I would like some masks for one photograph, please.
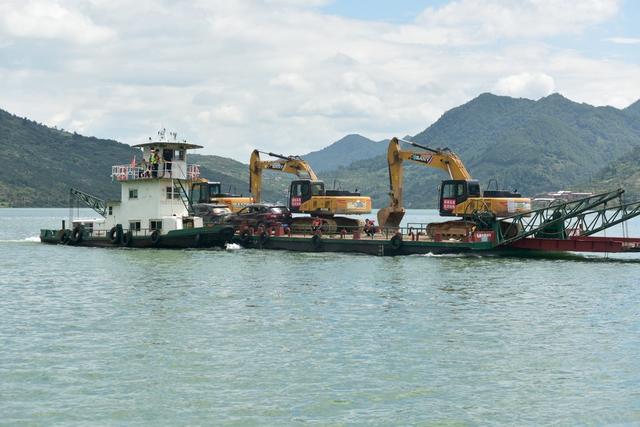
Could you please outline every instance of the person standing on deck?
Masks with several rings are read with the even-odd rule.
[[[152,149],[149,161],[151,165],[151,176],[156,179],[158,175],[158,171],[159,157],[157,154],[156,150]]]

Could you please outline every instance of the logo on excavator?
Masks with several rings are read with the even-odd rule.
[[[267,169],[279,170],[283,170],[284,166],[284,164],[280,163],[275,163],[268,165]]]
[[[426,163],[427,164],[431,163],[433,157],[431,154],[423,153],[415,153],[411,155],[410,160],[418,162]]]
[[[352,202],[347,203],[347,208],[350,209],[362,209],[366,207],[366,203],[360,200],[357,200]]]

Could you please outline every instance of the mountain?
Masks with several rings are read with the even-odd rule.
[[[111,167],[118,164],[128,164],[135,155],[140,156],[140,151],[128,145],[111,140],[88,137],[45,126],[30,120],[13,115],[0,109],[0,145],[3,155],[3,164],[0,170],[0,206],[57,207],[64,207],[68,205],[70,186],[105,199],[119,199],[121,187],[110,179]],[[203,156],[193,155],[190,160],[201,164],[201,175],[215,181],[221,181],[225,191],[230,189],[244,194],[248,194],[248,166],[236,161],[216,156]],[[276,193],[267,189],[266,194],[276,198]]]
[[[497,179],[500,188],[516,189],[526,195],[567,188],[588,181],[605,165],[625,155],[640,145],[640,122],[629,109],[621,110],[611,107],[597,107],[573,102],[556,93],[537,101],[483,94],[469,102],[447,112],[433,124],[412,138],[417,143],[436,148],[448,147],[459,155],[474,178],[479,179],[484,189],[490,179]],[[355,162],[347,168],[341,168],[324,174],[326,181],[339,180],[345,189],[358,187],[363,193],[371,195],[376,206],[388,204],[388,175],[384,155],[369,160]],[[407,165],[404,182],[405,192],[405,206],[410,207],[435,207],[440,181],[448,177],[441,172],[415,165]]]
[[[637,147],[622,157],[610,163],[597,172],[589,181],[573,187],[578,190],[586,190],[598,193],[614,189],[621,187],[625,189],[625,199],[628,201],[640,200],[640,147]]]
[[[377,142],[356,134],[350,134],[320,150],[312,152],[302,156],[312,167],[316,173],[333,170],[342,166],[347,166],[354,161],[376,157],[386,152],[386,142]]]
[[[9,206],[67,206],[69,187],[74,187],[95,194],[111,198],[118,197],[118,186],[110,181],[111,165],[126,163],[130,161],[136,150],[129,146],[112,140],[102,140],[50,128],[25,118],[21,118],[0,110],[0,145],[3,155],[3,166],[0,170],[0,205]]]
[[[633,185],[640,152],[640,100],[622,110],[611,107],[596,107],[571,101],[556,93],[537,101],[483,94],[476,98],[443,114],[436,122],[411,138],[418,143],[432,147],[449,147],[460,156],[473,177],[480,180],[483,188],[493,179],[497,179],[501,188],[517,189],[525,195],[589,185],[593,188],[623,182]],[[93,138],[50,128],[0,110],[0,142],[5,162],[0,171],[0,206],[63,206],[67,204],[69,187],[75,187],[103,198],[119,197],[118,185],[110,182],[111,165],[128,163],[138,150],[116,141]],[[356,189],[373,198],[375,208],[388,204],[388,174],[385,154],[388,143],[373,141],[358,135],[349,135],[323,149],[304,156],[320,174],[328,188]],[[408,163],[405,169],[405,206],[414,208],[435,207],[440,181],[448,177],[443,172]],[[218,156],[192,155],[191,161],[201,164],[201,175],[211,180],[222,181],[224,191],[248,194],[248,165]],[[265,200],[284,202],[291,175],[270,173],[265,175]]]
[[[624,111],[638,118],[640,118],[640,100],[639,100],[625,108]]]

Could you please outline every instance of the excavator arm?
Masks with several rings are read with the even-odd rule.
[[[250,190],[254,200],[257,204],[261,202],[262,179],[262,170],[269,170],[293,174],[299,177],[309,179],[313,181],[317,181],[318,177],[307,162],[296,156],[285,156],[273,153],[263,153],[278,159],[276,160],[260,160],[260,151],[253,150],[250,160]]]
[[[433,149],[408,141],[401,141],[426,151],[415,151],[401,150],[400,140],[394,137],[389,141],[387,156],[390,184],[390,205],[378,211],[378,222],[381,226],[398,227],[405,213],[403,205],[403,161],[409,161],[429,167],[441,169],[448,173],[451,179],[470,180],[471,176],[458,156],[454,153],[447,149]]]

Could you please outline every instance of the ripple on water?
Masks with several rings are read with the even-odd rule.
[[[640,424],[640,365],[639,266],[634,256],[612,262],[590,255],[557,259],[449,256],[386,258],[337,254],[302,254],[249,250],[109,250],[40,245],[25,240],[49,221],[54,228],[67,213],[32,211],[0,223],[0,321],[0,419],[9,424],[232,424],[283,425],[300,423],[401,425],[422,424]]]

